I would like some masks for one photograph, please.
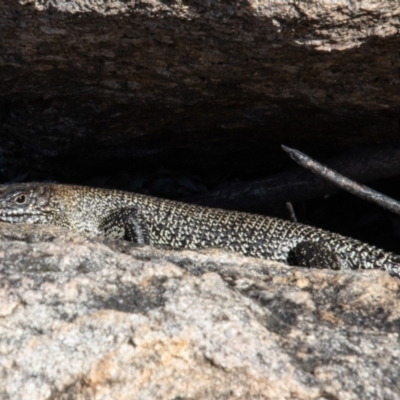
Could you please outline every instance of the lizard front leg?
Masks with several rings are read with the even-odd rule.
[[[141,245],[150,244],[148,228],[140,212],[135,208],[125,208],[123,209],[118,209],[103,217],[100,222],[98,228],[105,236],[117,239],[124,239]]]

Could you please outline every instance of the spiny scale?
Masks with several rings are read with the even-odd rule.
[[[243,255],[269,259],[283,262],[287,264],[311,267],[342,269],[374,268],[385,269],[392,275],[399,276],[400,266],[400,257],[368,245],[359,241],[305,225],[263,216],[245,213],[214,209],[124,192],[84,187],[50,184],[32,183],[26,184],[4,185],[0,187],[0,220],[10,222],[51,223],[79,231],[132,240],[140,244],[148,244],[159,247],[197,249],[213,247],[230,249]],[[22,194],[28,199],[26,207],[17,204],[15,199]],[[38,222],[38,212],[42,214]]]

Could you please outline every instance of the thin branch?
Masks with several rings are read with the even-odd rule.
[[[400,214],[400,202],[393,199],[374,190],[363,185],[359,184],[348,178],[319,163],[303,153],[299,151],[282,145],[282,149],[289,154],[291,158],[303,167],[324,178],[341,188],[361,198],[377,204],[382,207],[391,211],[397,214]]]
[[[210,206],[274,214],[287,215],[284,205],[288,201],[293,203],[337,192],[338,187],[323,178],[301,168],[297,168],[290,171],[283,172],[261,180],[231,184],[214,191],[184,199],[188,202]],[[356,149],[326,161],[327,166],[356,181],[365,183],[394,176],[400,175],[400,146],[391,145],[371,148]]]
[[[286,206],[288,210],[290,215],[290,219],[294,222],[297,222],[297,218],[295,214],[293,206],[291,202],[286,202]]]

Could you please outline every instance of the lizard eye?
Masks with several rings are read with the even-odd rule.
[[[15,198],[15,202],[18,204],[22,204],[26,203],[26,196],[22,194],[23,195],[20,195]]]

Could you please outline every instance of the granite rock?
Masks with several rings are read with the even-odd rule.
[[[136,168],[154,164],[205,172],[219,168],[222,174],[231,171],[240,174],[275,170],[286,158],[278,149],[279,144],[298,145],[305,151],[311,142],[314,149],[339,149],[357,144],[384,143],[398,139],[400,65],[399,44],[400,9],[397,0],[321,1],[240,0],[234,1],[111,0],[8,0],[0,3],[0,129],[0,146],[3,156],[14,163],[18,161],[46,177],[87,173],[105,166],[109,169]]]
[[[1,398],[36,399],[241,399],[399,399],[398,372],[400,362],[399,333],[400,327],[399,282],[382,271],[343,272],[288,267],[278,263],[254,259],[215,249],[201,252],[160,250],[148,247],[137,247],[127,242],[91,237],[82,237],[61,228],[0,224],[0,394]]]

